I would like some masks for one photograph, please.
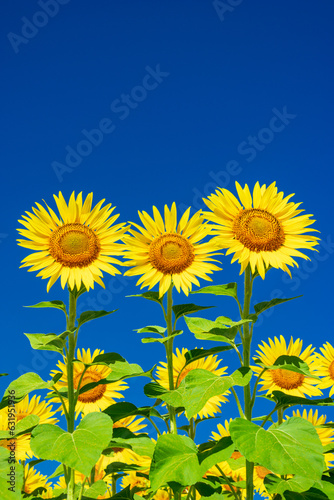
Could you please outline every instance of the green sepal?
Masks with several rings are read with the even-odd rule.
[[[56,300],[52,300],[54,301],[43,301],[39,303],[32,305],[28,306],[24,306],[24,307],[33,308],[53,308],[61,310],[65,313],[66,317],[67,315],[67,311],[66,306],[62,301]]]
[[[190,292],[193,294],[198,293],[204,293],[217,295],[221,295],[230,296],[238,300],[237,293],[237,284],[236,282],[232,282],[230,283],[221,285],[217,285],[204,287],[198,290]]]
[[[83,324],[89,321],[103,317],[113,313],[117,311],[118,310],[108,311],[103,310],[97,311],[91,310],[93,311],[87,311],[83,312],[77,320],[78,322],[78,328]]]
[[[172,306],[172,309],[174,313],[175,317],[175,321],[185,315],[194,313],[203,310],[214,307],[216,306],[198,306],[194,304],[190,303],[192,304],[188,304],[176,305]]]
[[[294,297],[285,299],[276,298],[269,301],[265,301],[254,305],[254,309],[257,316],[266,310],[270,308],[285,302],[289,301],[302,297],[302,295]]]

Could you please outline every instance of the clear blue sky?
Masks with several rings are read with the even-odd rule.
[[[72,191],[93,192],[95,202],[103,198],[115,205],[122,221],[137,220],[137,210],[151,211],[154,204],[160,209],[175,200],[181,211],[190,205],[196,209],[203,207],[202,199],[219,185],[235,191],[234,181],[252,186],[257,181],[268,184],[275,180],[284,194],[297,193],[292,201],[302,201],[305,211],[315,215],[323,242],[310,264],[303,261],[291,280],[280,271],[272,271],[265,280],[255,283],[254,301],[270,300],[276,292],[283,298],[303,294],[302,299],[279,306],[255,331],[255,339],[261,340],[281,334],[301,338],[317,347],[333,337],[331,323],[334,240],[332,219],[333,159],[333,3],[327,0],[317,4],[308,0],[302,2],[246,0],[225,2],[226,10],[211,1],[87,1],[69,0],[45,1],[3,0],[0,9],[2,64],[1,92],[2,130],[0,156],[2,171],[0,254],[2,258],[2,361],[1,372],[8,372],[11,379],[18,377],[21,371],[37,371],[44,379],[55,366],[56,358],[42,352],[37,361],[23,332],[60,332],[63,328],[61,312],[25,309],[21,306],[47,299],[68,299],[58,283],[46,294],[46,283],[18,266],[27,251],[16,246],[17,219],[36,202],[52,203],[52,195],[61,190],[67,200]],[[82,298],[82,308],[119,309],[116,314],[83,326],[79,346],[119,352],[131,362],[138,362],[146,369],[165,357],[160,346],[142,344],[134,329],[149,324],[161,324],[160,310],[152,303],[123,297],[139,292],[133,279],[105,276],[106,293],[98,286],[88,295],[95,305],[91,306]],[[195,295],[189,301],[218,306],[205,315],[211,318],[221,315],[236,317],[237,312],[231,299]],[[223,271],[213,275],[216,284],[238,280],[239,266],[223,256]],[[128,399],[137,404],[150,404],[138,394],[142,379],[127,392]],[[175,341],[176,346],[195,347],[198,343],[189,332]],[[222,364],[233,367],[232,355],[226,355]],[[175,295],[178,304],[187,301],[180,295]],[[231,415],[237,414],[231,402]],[[230,416],[226,406],[223,418]]]

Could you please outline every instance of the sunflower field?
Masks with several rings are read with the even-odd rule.
[[[305,346],[302,339],[283,335],[271,338],[265,330],[259,344],[254,344],[253,329],[264,312],[298,297],[276,298],[256,304],[252,295],[254,280],[259,287],[273,268],[289,275],[300,259],[310,260],[319,243],[318,231],[311,226],[315,221],[273,183],[268,186],[256,183],[251,193],[247,183],[243,188],[236,182],[236,193],[220,188],[203,200],[208,210],[191,214],[191,208],[178,215],[175,202],[162,213],[154,206],[152,213],[140,212],[137,222],[121,222],[112,205],[101,200],[93,206],[93,195],[72,194],[67,203],[61,192],[54,196],[55,208],[38,203],[20,219],[18,244],[31,252],[23,258],[21,265],[47,281],[47,293],[59,278],[65,298],[56,301],[32,297],[32,308],[54,308],[63,316],[64,326],[62,333],[25,333],[33,349],[56,352],[58,359],[47,381],[34,372],[25,373],[9,383],[1,401],[0,414],[0,497],[4,500],[32,499],[84,500],[113,498],[117,500],[200,500],[250,500],[257,498],[276,500],[334,500],[334,423],[326,421],[325,407],[334,405],[334,347],[327,341],[318,351],[311,345]],[[116,311],[90,310],[77,313],[80,302],[96,284],[103,287],[106,274],[137,278],[138,292],[132,300],[141,301],[143,308],[159,308],[162,325],[148,324],[136,330],[144,344],[156,343],[161,351],[161,361],[154,359],[147,344],[147,358],[139,364],[130,363],[119,353],[81,347],[80,330],[84,324],[111,314]],[[203,286],[201,281],[212,281],[212,276],[229,265],[230,257],[240,265],[240,275],[235,282]],[[151,405],[136,406],[123,394],[137,377],[145,379],[143,400]],[[199,297],[209,295],[220,301],[215,320],[205,318],[209,306],[197,305]],[[174,348],[174,338],[194,336],[199,345],[195,348]],[[234,319],[224,316],[224,300],[235,302],[239,315]],[[199,442],[198,429],[203,425],[211,427],[204,442]],[[264,416],[259,413],[259,401],[265,399],[271,409]],[[52,473],[44,476],[39,469],[43,463],[51,463]],[[239,414],[236,418],[229,409],[233,406]],[[231,371],[231,358],[238,367]],[[196,304],[189,297],[196,294]]]

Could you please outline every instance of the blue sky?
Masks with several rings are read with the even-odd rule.
[[[161,209],[175,201],[181,212],[190,205],[195,210],[203,208],[202,197],[210,194],[219,185],[235,192],[235,181],[252,187],[257,180],[263,185],[276,181],[280,192],[296,194],[292,201],[302,202],[306,213],[314,214],[322,240],[318,255],[313,252],[311,263],[301,262],[290,278],[281,271],[271,271],[265,281],[255,282],[254,302],[280,297],[303,296],[272,311],[255,330],[256,341],[279,335],[302,337],[305,343],[318,347],[332,338],[331,321],[334,239],[332,221],[333,149],[332,145],[333,89],[333,3],[327,0],[318,5],[313,2],[227,0],[223,2],[201,1],[88,1],[69,0],[37,1],[9,0],[2,2],[0,20],[3,75],[1,79],[2,141],[0,156],[2,167],[2,215],[0,227],[0,254],[2,258],[2,307],[1,326],[3,351],[1,371],[15,378],[25,371],[37,371],[44,379],[55,366],[56,356],[39,351],[36,357],[23,333],[63,331],[61,313],[21,308],[46,299],[68,299],[58,283],[46,294],[46,283],[18,265],[28,252],[16,245],[18,218],[36,202],[44,200],[53,206],[52,196],[61,190],[67,200],[73,190],[87,194],[92,191],[96,202],[103,198],[115,205],[122,221],[138,221],[137,210],[152,211],[152,204]],[[118,313],[83,326],[79,346],[119,352],[131,362],[137,362],[147,369],[164,357],[162,349],[154,344],[143,345],[134,330],[148,324],[161,324],[160,312],[156,304],[124,297],[139,292],[133,279],[105,276],[106,293],[98,286],[88,297],[96,305],[88,306],[86,297],[82,299],[82,308],[118,309]],[[210,319],[221,315],[236,317],[237,312],[230,300],[197,295],[187,299],[176,293],[176,303],[191,302],[217,306],[206,314]],[[230,265],[230,257],[222,257],[223,270],[212,276],[216,284],[238,281],[242,287],[238,264]],[[144,381],[137,381],[127,393],[127,398],[136,404],[150,404],[138,391]],[[193,348],[199,343],[187,332],[175,341],[176,346]],[[223,419],[236,415],[236,409],[232,403],[223,415]],[[233,368],[235,361],[227,353],[222,364]],[[207,426],[202,439],[212,428]],[[326,411],[333,419],[333,409]]]

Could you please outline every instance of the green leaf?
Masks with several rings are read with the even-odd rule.
[[[102,480],[98,480],[90,486],[90,488],[84,490],[84,496],[88,498],[90,498],[97,499],[99,495],[103,495],[106,493],[107,487],[106,483]]]
[[[314,484],[314,480],[306,477],[297,476],[297,475],[292,478],[286,479],[276,476],[272,474],[268,474],[264,479],[264,484],[269,494],[273,494],[277,493],[281,495],[286,491],[303,492],[311,488]]]
[[[23,465],[11,461],[13,460],[9,458],[9,454],[8,450],[1,447],[0,456],[0,496],[1,500],[21,500],[21,491],[23,484]],[[14,488],[10,491],[9,488]]]
[[[142,339],[142,343],[155,343],[153,342],[165,343],[169,341],[171,339],[177,336],[182,334],[184,332],[181,330],[177,330],[173,332],[172,335],[162,338],[154,338],[150,337],[144,338]]]
[[[264,311],[279,304],[302,297],[302,295],[294,297],[291,298],[283,299],[276,298],[269,301],[265,301],[254,305],[254,309],[257,315],[261,314]]]
[[[138,333],[155,333],[160,335],[163,336],[167,329],[163,327],[154,325],[150,325],[139,329],[133,330],[136,331]]]
[[[296,356],[284,355],[280,355],[276,360],[274,364],[268,366],[261,363],[257,363],[264,367],[271,370],[282,369],[295,372],[314,379],[320,380],[320,378],[310,373],[308,364],[300,358]]]
[[[191,303],[191,304],[174,305],[172,308],[175,316],[175,320],[177,320],[181,317],[187,314],[191,314],[199,311],[214,307],[215,306],[204,306],[206,307],[196,305]]]
[[[111,462],[105,469],[105,474],[108,475],[123,472],[132,471],[136,471],[142,469],[142,467],[136,464],[130,464],[119,462]]]
[[[34,427],[35,428],[38,424],[40,419],[37,415],[28,415],[15,424],[15,428],[13,428],[8,431],[0,431],[0,439],[8,439],[24,434],[30,433]]]
[[[289,407],[297,405],[328,406],[333,406],[334,402],[332,398],[329,397],[327,398],[310,399],[296,396],[292,396],[284,393],[280,391],[273,391],[272,394],[274,400],[275,400],[277,408]]]
[[[105,310],[96,311],[92,310],[94,311],[86,311],[82,313],[78,319],[78,328],[83,324],[89,321],[114,313],[117,310],[109,311],[103,311]]]
[[[121,419],[131,416],[135,416],[152,417],[152,416],[162,418],[158,411],[153,407],[143,407],[137,408],[134,404],[126,402],[118,402],[120,403],[115,403],[108,407],[103,412],[109,415],[114,423]]]
[[[15,402],[17,403],[23,399],[26,395],[35,390],[46,389],[51,388],[54,383],[55,376],[51,381],[47,382],[43,381],[39,375],[33,372],[29,372],[22,375],[17,379],[11,382],[4,394],[2,401],[0,405],[0,409],[7,407],[9,402],[15,398]]]
[[[60,464],[53,473],[49,476],[48,475],[48,479],[52,479],[60,476],[64,474],[64,468],[62,464]]]
[[[313,424],[302,418],[298,417],[292,417],[277,427],[274,426],[267,430],[253,423],[243,419],[237,418],[229,424],[229,428],[232,439],[238,449],[249,461],[258,463],[272,471],[274,473],[282,475],[287,474],[294,474],[316,480],[320,479],[324,467],[323,448],[315,428]]]
[[[52,300],[54,301],[43,301],[37,304],[28,306],[24,306],[24,307],[35,308],[55,308],[61,310],[67,315],[67,312],[65,304],[61,301],[57,300]]]
[[[145,434],[135,434],[130,431],[126,428],[119,427],[114,429],[114,435],[113,439],[109,443],[108,448],[104,449],[102,454],[108,455],[112,452],[113,448],[126,448],[132,450],[139,455],[152,457],[155,445],[153,441]]]
[[[211,340],[225,342],[232,344],[235,337],[238,332],[238,326],[251,321],[252,320],[246,319],[236,322],[234,322],[228,318],[222,317],[218,318],[214,321],[209,320],[202,318],[193,318],[185,317],[185,320],[190,331],[194,334],[197,339],[206,340]]]
[[[146,292],[142,294],[133,295],[125,296],[128,297],[139,297],[159,303],[161,306],[163,303],[163,297],[159,298],[159,293],[157,292]]]
[[[208,286],[192,292],[190,293],[205,293],[217,295],[224,295],[231,296],[237,299],[237,283],[234,282],[226,284],[213,286]]]
[[[233,349],[233,347],[231,346],[219,346],[214,348],[206,349],[193,349],[186,352],[185,355],[186,363],[183,368],[193,362],[208,356],[214,355],[219,353],[222,352]]]
[[[34,454],[41,458],[48,460],[55,460],[75,469],[87,476],[90,474],[92,468],[98,460],[103,450],[108,444],[112,437],[113,427],[112,421],[108,415],[98,412],[94,412],[88,414],[83,418],[74,432],[70,433],[66,432],[56,425],[46,424],[40,425],[33,430],[31,440],[31,448]]]
[[[136,364],[130,364],[121,356],[117,353],[105,353],[99,355],[94,358],[93,363],[87,365],[85,366],[102,365],[106,365],[110,367],[112,371],[105,380],[112,382],[127,378],[139,376],[144,376],[152,378],[152,371],[154,370],[154,366],[151,370],[144,372],[140,366]]]
[[[194,484],[202,478],[201,470],[199,464],[197,456],[197,449],[195,443],[189,437],[180,435],[169,434],[160,436],[155,447],[150,473],[151,489],[156,490],[162,486],[174,481],[178,483],[182,486],[189,486]]]
[[[286,491],[284,494],[284,499],[287,500],[332,500],[334,496],[328,496],[327,493],[317,488],[311,488],[311,489],[305,492],[300,493],[296,492]]]
[[[208,400],[215,396],[221,395],[226,392],[229,388],[235,385],[244,386],[248,384],[252,376],[252,372],[250,368],[246,368],[242,367],[237,370],[230,376],[218,376],[204,369],[194,369],[189,372],[180,384],[179,389],[183,390],[182,398],[188,419],[191,418],[199,412],[204,407]],[[163,399],[164,397],[159,396]]]
[[[213,441],[200,445],[199,450],[198,458],[200,465],[202,475],[204,475],[210,468],[216,464],[226,460],[230,458],[235,449],[235,447],[230,437],[230,436],[221,438],[218,442]]]
[[[59,335],[51,333],[47,334],[30,334],[24,333],[29,340],[32,348],[38,350],[48,350],[57,352],[62,354],[65,343],[66,337],[73,332],[66,331]]]

